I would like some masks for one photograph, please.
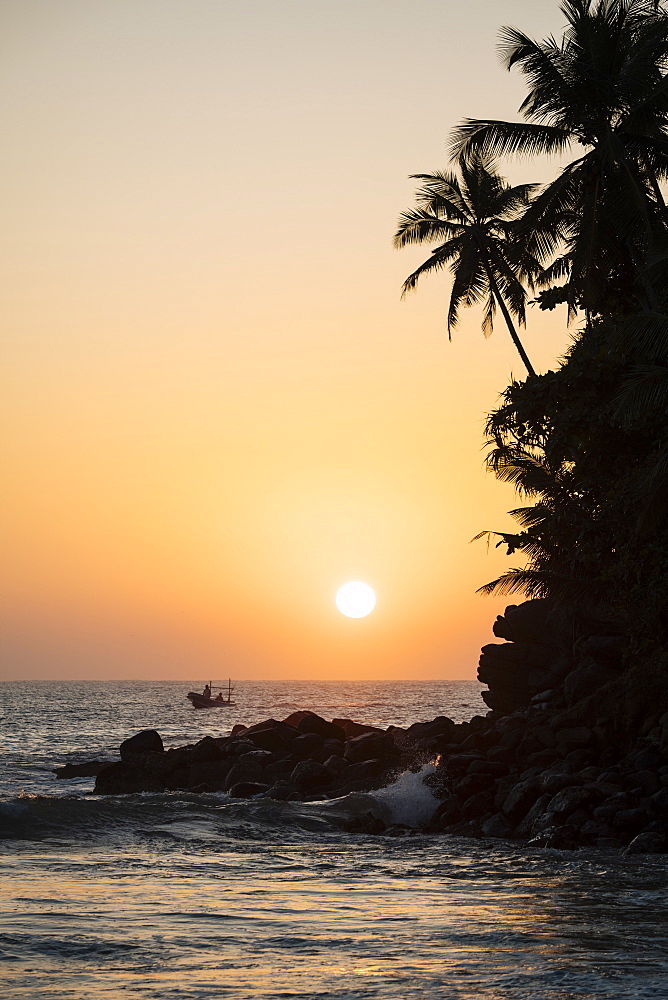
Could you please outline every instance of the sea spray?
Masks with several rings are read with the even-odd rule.
[[[384,806],[389,816],[389,823],[416,828],[424,827],[431,818],[439,802],[423,779],[428,775],[434,773],[435,763],[424,764],[417,772],[408,770],[401,773],[393,783],[370,794]]]

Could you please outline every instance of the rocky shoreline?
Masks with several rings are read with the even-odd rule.
[[[234,798],[263,797],[286,801],[308,801],[338,798],[353,792],[367,792],[389,785],[402,772],[435,761],[435,767],[424,777],[438,803],[425,832],[521,840],[540,846],[567,849],[590,846],[640,853],[668,853],[668,712],[660,696],[641,701],[642,715],[628,728],[634,689],[623,663],[623,639],[611,630],[585,635],[568,643],[547,602],[534,601],[508,608],[495,624],[494,634],[511,641],[483,646],[478,677],[490,687],[482,694],[491,711],[459,724],[443,716],[405,728],[390,726],[386,730],[343,719],[326,720],[309,711],[296,712],[283,720],[270,719],[249,727],[237,725],[227,737],[205,737],[196,744],[165,750],[159,733],[147,729],[120,744],[120,762],[93,761],[56,770],[58,778],[96,775],[95,795],[186,790],[193,792],[225,792]],[[352,828],[379,834],[387,828],[372,815],[367,822],[357,817]]]

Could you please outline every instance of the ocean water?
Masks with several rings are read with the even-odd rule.
[[[421,834],[419,827],[436,805],[421,773],[400,775],[387,789],[326,802],[303,804],[177,793],[95,798],[92,778],[57,782],[51,769],[67,762],[116,755],[119,741],[145,727],[158,728],[167,746],[227,733],[232,725],[284,717],[299,707],[382,726],[407,724],[445,714],[459,720],[484,713],[477,683],[395,684],[242,684],[230,709],[195,711],[184,698],[188,684],[0,684],[0,994],[9,998],[171,1000],[322,998],[326,1000],[436,998],[459,1000],[641,1000],[668,997],[668,900],[665,856],[623,856],[594,850],[573,853],[534,849],[522,844]],[[407,836],[350,834],[345,827],[351,817],[366,812],[415,827]]]

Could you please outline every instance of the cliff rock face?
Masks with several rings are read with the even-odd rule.
[[[502,713],[512,712],[529,704],[534,696],[552,688],[561,681],[573,666],[573,654],[569,647],[567,627],[548,600],[532,600],[519,605],[509,605],[502,616],[498,616],[493,627],[493,635],[510,641],[503,643],[492,643],[482,647],[477,678],[490,689],[482,693],[483,700],[492,710]]]
[[[504,615],[498,616],[493,626],[494,636],[509,641],[502,643],[491,643],[482,647],[477,678],[490,689],[482,693],[483,700],[494,711],[503,714],[511,713],[528,705],[543,693],[555,692],[555,700],[571,705],[597,690],[617,675],[622,667],[625,639],[620,623],[596,620],[557,610],[551,601],[542,599],[506,607]]]

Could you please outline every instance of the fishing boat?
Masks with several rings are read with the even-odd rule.
[[[236,703],[231,699],[231,695],[234,690],[231,685],[231,679],[229,679],[227,688],[220,688],[214,689],[210,682],[205,686],[204,690],[201,694],[196,692],[190,692],[185,696],[192,704],[196,708],[219,708],[232,706]],[[214,697],[212,697],[213,690],[218,690],[218,694]],[[226,690],[226,696],[222,693]]]

